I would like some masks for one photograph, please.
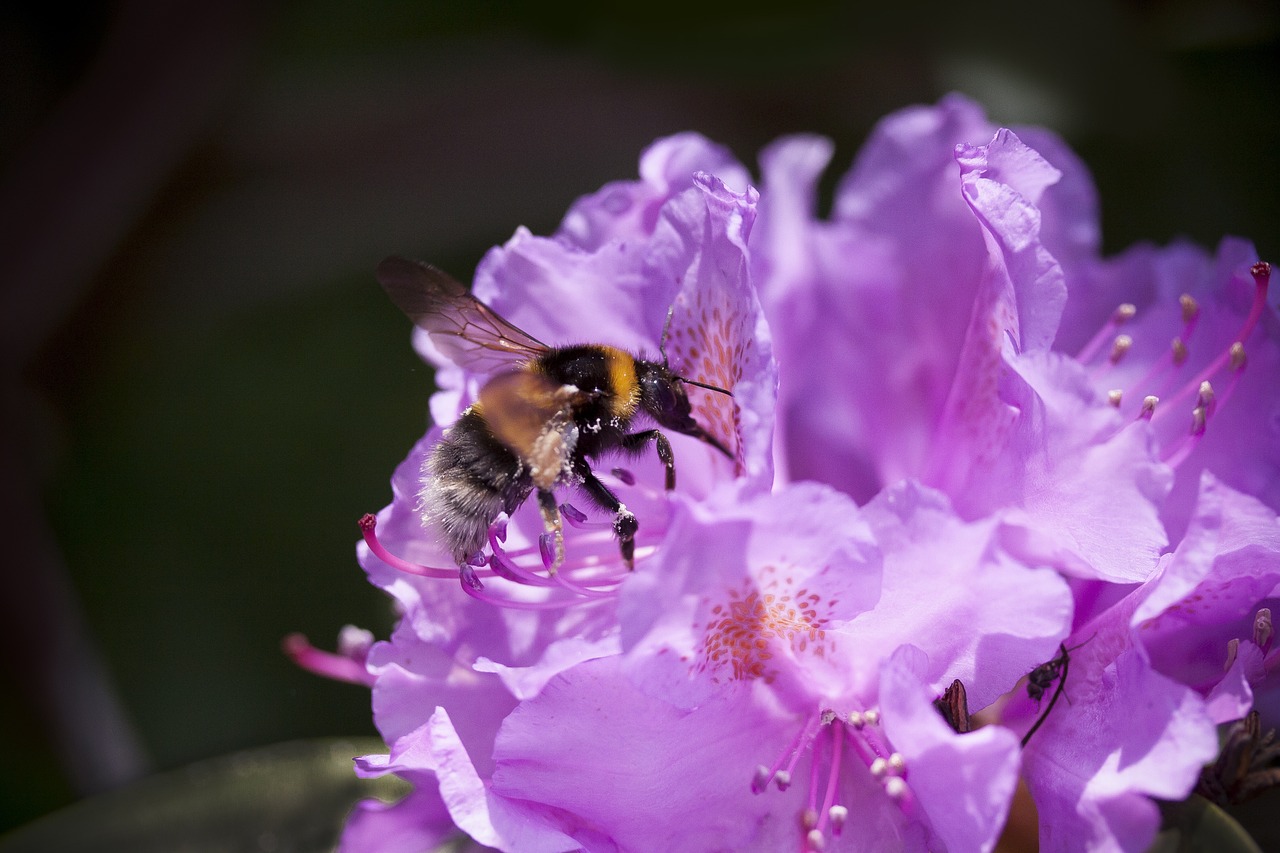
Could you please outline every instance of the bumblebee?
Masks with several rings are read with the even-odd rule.
[[[554,489],[572,485],[613,516],[612,524],[625,564],[633,566],[637,518],[593,472],[590,461],[615,451],[640,456],[652,442],[665,471],[665,489],[675,488],[674,455],[668,438],[656,427],[631,432],[633,422],[642,414],[661,427],[700,439],[732,459],[729,449],[693,419],[686,383],[726,394],[727,390],[678,376],[668,367],[663,339],[661,363],[645,359],[611,346],[593,343],[550,348],[501,317],[450,276],[431,265],[392,256],[378,265],[376,277],[393,302],[419,327],[428,332],[439,351],[466,369],[490,375],[474,404],[467,408],[425,459],[419,509],[426,521],[441,533],[460,569],[480,553],[490,526],[500,513],[513,514],[535,491],[544,525],[554,543],[551,572],[564,561],[563,524]]]

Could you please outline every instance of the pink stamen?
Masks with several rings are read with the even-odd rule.
[[[363,661],[351,656],[324,651],[314,647],[302,633],[291,633],[282,640],[282,650],[296,665],[317,675],[339,681],[366,686],[372,686],[375,680],[374,676],[368,671]]]
[[[490,527],[489,540],[491,552],[490,564],[496,572],[506,579],[519,584],[544,587],[554,586],[555,582],[526,569],[513,559],[504,547],[506,528],[505,521],[500,526],[496,523]]]
[[[770,782],[782,772],[786,773],[785,781],[780,780],[778,786],[780,790],[785,790],[789,787],[791,775],[803,747],[807,742],[810,730],[821,716],[815,713],[796,734],[789,744],[777,758],[771,767],[766,768],[762,765],[758,768],[752,783],[752,792],[758,794],[766,790]],[[790,757],[790,763],[787,770],[781,771],[783,764],[787,762]]]
[[[462,590],[475,599],[491,605],[515,609],[535,611],[562,609],[573,605],[588,603],[582,600],[566,599],[549,599],[538,601],[526,601],[495,596],[485,591],[484,587],[474,587],[468,584],[465,579],[460,579]]]
[[[612,531],[612,523],[605,521],[590,521],[588,516],[572,504],[566,503],[561,505],[560,509],[563,517],[569,525],[578,529],[589,530],[607,530]]]
[[[830,765],[828,773],[827,783],[817,827],[819,832],[825,831],[826,824],[835,803],[835,797],[841,762],[845,727],[843,723],[837,721],[832,724],[832,741]],[[835,829],[835,834],[839,834],[839,830]]]
[[[358,521],[363,538],[372,553],[382,561],[396,570],[409,574],[425,577],[451,579],[458,575],[458,570],[433,567],[408,561],[389,552],[379,541],[375,532],[377,520],[373,514],[366,514]]]
[[[1260,319],[1266,304],[1266,297],[1272,265],[1264,261],[1254,265],[1251,270],[1255,283],[1254,299],[1249,314],[1233,340],[1242,345],[1246,342]],[[1214,359],[1179,390],[1169,402],[1174,403],[1198,392],[1200,385],[1225,367],[1235,363],[1237,350],[1234,346],[1219,353]]]
[[[1082,364],[1090,362],[1107,342],[1112,339],[1116,328],[1132,319],[1136,314],[1136,306],[1126,303],[1117,307],[1107,322],[1085,345],[1076,356],[1076,361]]]

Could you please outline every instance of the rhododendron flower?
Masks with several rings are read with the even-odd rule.
[[[911,109],[886,120],[839,188],[831,221],[815,220],[812,209],[816,179],[831,154],[824,140],[786,139],[765,152],[762,213],[752,260],[781,363],[778,457],[789,477],[821,479],[861,498],[906,475],[943,489],[963,518],[1000,517],[1010,553],[1077,578],[1076,629],[1061,648],[1070,650],[1071,677],[1091,699],[1056,706],[1048,728],[1035,735],[1023,770],[1036,793],[1045,849],[1143,848],[1156,830],[1154,795],[1178,800],[1188,792],[1212,744],[1211,715],[1197,694],[1151,668],[1128,623],[1133,611],[1109,607],[1129,584],[1154,578],[1162,552],[1183,534],[1200,471],[1207,469],[1277,507],[1280,501],[1274,414],[1279,386],[1276,317],[1264,304],[1269,270],[1242,241],[1225,241],[1216,262],[1190,247],[1136,249],[1111,262],[1098,259],[1093,192],[1074,157],[1046,133],[997,130],[966,100],[950,97],[936,109]],[[1033,726],[1026,700],[1005,709],[1005,719],[1025,733]],[[821,306],[818,317],[787,314],[792,303]],[[1101,623],[1115,626],[1109,643],[1090,638]],[[1253,616],[1257,602],[1232,616],[1236,630]],[[1269,591],[1261,560],[1248,568]],[[1129,767],[1112,763],[1121,749]],[[1134,703],[1153,710],[1139,719]]]
[[[488,837],[461,816],[476,804],[458,805],[469,796],[483,796],[498,724],[514,706],[563,668],[618,651],[617,592],[628,576],[608,521],[565,499],[566,561],[550,573],[540,546],[542,519],[532,505],[494,523],[483,558],[460,574],[422,516],[424,462],[442,431],[434,427],[395,472],[393,504],[362,521],[365,538],[359,557],[371,580],[394,597],[403,614],[390,642],[376,644],[363,660],[373,685],[375,721],[393,752],[360,760],[359,770],[368,776],[393,771],[426,787],[440,786],[432,801],[449,805],[448,828],[456,823],[487,842],[537,850],[537,830]],[[653,193],[633,203],[646,208],[647,233],[586,248],[565,236],[547,240],[522,231],[487,257],[477,274],[475,293],[497,311],[549,345],[598,340],[656,359],[660,350],[680,375],[732,390],[733,398],[690,387],[696,419],[735,453],[731,462],[692,439],[671,435],[677,463],[677,495],[704,496],[719,482],[733,479],[749,490],[767,489],[772,480],[770,449],[775,378],[767,329],[747,276],[746,243],[754,217],[755,191],[735,192],[714,176],[683,171],[663,179],[661,146],[648,160],[655,180]],[[632,469],[602,473],[640,520],[635,564],[642,568],[664,540],[671,509],[658,462],[643,457]],[[431,411],[446,425],[471,401],[485,376],[468,374],[439,355],[426,333],[418,332],[414,342],[440,369]],[[352,823],[349,844],[363,849],[379,820],[413,823],[406,813],[447,814],[440,808],[424,809],[416,796],[394,807],[364,806]],[[295,656],[325,674],[343,674],[345,666],[321,660],[294,641]],[[487,817],[502,828],[531,819],[518,807],[512,817],[498,803]],[[707,165],[718,164],[715,147],[705,145]],[[469,769],[466,779],[444,765],[455,769],[463,760]],[[587,215],[589,198],[571,219]],[[608,207],[615,212],[627,208],[614,199]]]
[[[1270,270],[1244,241],[1224,240],[1215,259],[1192,247],[1138,247],[1114,259],[1100,258],[1096,203],[1085,167],[1048,131],[993,126],[977,106],[957,96],[887,117],[838,187],[830,219],[815,216],[816,184],[832,153],[825,139],[791,136],[763,151],[759,184],[727,151],[692,133],[659,140],[642,156],[639,180],[614,182],[575,203],[552,238],[519,232],[477,267],[474,294],[548,345],[594,341],[669,360],[677,374],[732,390],[733,398],[691,387],[695,418],[734,452],[731,462],[697,441],[673,434],[679,488],[669,495],[653,458],[605,476],[640,520],[634,571],[622,564],[609,522],[564,494],[565,564],[550,572],[536,506],[497,519],[485,550],[459,572],[423,518],[423,459],[488,378],[450,363],[420,330],[414,344],[438,369],[432,428],[395,473],[393,504],[365,521],[359,562],[402,610],[394,636],[373,646],[351,634],[335,657],[293,639],[291,653],[317,671],[373,685],[374,715],[391,753],[358,760],[361,774],[400,773],[415,791],[397,805],[364,804],[353,816],[343,843],[348,850],[410,850],[456,831],[503,850],[771,850],[992,849],[1000,834],[1019,775],[1035,797],[1043,850],[1145,849],[1159,825],[1155,802],[1214,787],[1215,727],[1270,708],[1276,685],[1270,614],[1280,588],[1280,439],[1280,321],[1266,301]],[[1233,742],[1239,751],[1260,740],[1251,715]],[[1216,791],[1256,789],[1261,778],[1220,780]]]

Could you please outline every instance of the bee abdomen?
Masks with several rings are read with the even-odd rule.
[[[456,562],[461,565],[480,551],[486,540],[488,528],[501,512],[513,512],[527,497],[532,489],[531,479],[520,460],[490,432],[482,416],[474,411],[467,411],[430,453],[424,465],[423,487],[419,505],[424,524],[434,527],[444,538]]]

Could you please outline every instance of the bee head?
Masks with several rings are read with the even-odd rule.
[[[684,379],[673,373],[666,364],[637,360],[637,377],[640,395],[640,406],[662,427],[698,438],[719,450],[731,459],[734,455],[715,437],[702,428],[692,416],[691,406],[685,387],[686,383],[728,394],[724,389]]]

